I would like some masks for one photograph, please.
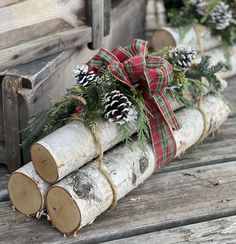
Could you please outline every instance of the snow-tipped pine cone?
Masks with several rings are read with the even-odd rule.
[[[76,70],[74,70],[74,76],[76,83],[83,86],[84,87],[88,87],[91,83],[92,82],[97,82],[98,78],[98,76],[93,72],[95,71],[88,71],[89,69],[89,67],[85,64],[81,66],[77,66]]]
[[[171,52],[168,54],[167,58],[170,62],[179,66],[184,69],[187,69],[192,65],[193,61],[196,57],[196,50],[192,49],[178,48],[173,48]]]
[[[109,122],[113,122],[121,124],[123,124],[127,122],[135,121],[137,117],[137,113],[132,106],[132,104],[126,96],[118,90],[115,90],[108,93],[105,96],[105,101],[104,105],[105,107],[104,112],[104,116]]]
[[[212,13],[211,14],[211,19],[214,24],[215,24],[215,28],[218,30],[222,30],[228,27],[233,19],[232,11],[230,10],[230,6],[224,3],[225,2],[220,2],[214,9]]]

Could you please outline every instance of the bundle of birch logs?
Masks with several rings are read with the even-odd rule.
[[[132,150],[126,145],[114,146],[122,140],[117,125],[102,121],[97,123],[97,132],[104,151],[114,148],[105,154],[103,160],[103,173],[98,169],[96,157],[99,153],[93,136],[90,130],[78,121],[73,121],[62,127],[39,141],[32,146],[31,154],[33,161],[14,172],[9,179],[8,185],[9,195],[13,205],[19,211],[28,216],[34,216],[39,217],[47,206],[48,215],[54,227],[64,234],[69,235],[74,233],[84,226],[93,222],[95,218],[114,205],[115,202],[123,197],[153,174],[155,166],[154,156],[151,145],[148,145],[145,157],[141,152],[137,139],[133,139]],[[182,105],[173,100],[169,100],[172,108],[181,124],[181,129],[174,132],[174,136],[177,146],[177,156],[183,153],[187,149],[195,144],[212,132],[218,129],[227,118],[229,111],[229,107],[219,97],[206,93],[199,104],[194,108],[182,108]],[[130,132],[135,134],[136,128],[132,127]],[[225,83],[222,79],[222,88],[226,87]]]
[[[229,60],[225,57],[225,53],[224,49],[221,44],[221,37],[212,37],[210,30],[204,26],[200,25],[195,25],[185,34],[183,39],[178,28],[168,27],[164,27],[156,29],[153,33],[152,38],[152,46],[154,50],[162,49],[167,46],[172,47],[189,47],[193,48],[197,50],[199,55],[203,55],[202,54],[210,56],[214,62],[222,61],[225,62],[229,61],[231,68],[229,71],[222,73],[222,77],[226,79],[235,75],[236,75],[236,45],[230,47],[230,55]]]

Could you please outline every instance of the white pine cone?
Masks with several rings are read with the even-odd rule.
[[[211,17],[212,21],[215,25],[217,30],[222,30],[228,27],[231,23],[233,19],[232,11],[229,8],[231,7],[223,2],[220,2],[215,8],[211,14]]]
[[[105,99],[104,108],[105,106],[104,113],[104,117],[110,122],[116,123],[123,124],[126,122],[130,122],[136,120],[137,116],[136,112],[132,106],[132,104],[125,95],[118,90],[115,90],[105,95]]]
[[[193,49],[178,48],[174,48],[169,54],[169,56],[167,57],[170,61],[170,62],[175,64],[179,66],[184,69],[187,69],[192,65],[193,61],[196,57],[196,51]]]
[[[207,6],[209,1],[207,0],[192,0],[192,3],[195,7],[196,5],[196,10],[198,14],[203,16],[206,12],[207,10]]]
[[[85,64],[81,65],[83,66],[77,66],[77,68],[78,69],[74,70],[74,76],[76,83],[85,87],[88,87],[91,83],[92,81],[97,82],[98,78],[98,76],[93,72],[95,71],[88,71],[89,67]]]

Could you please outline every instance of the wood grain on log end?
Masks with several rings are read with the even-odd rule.
[[[34,215],[39,211],[41,210],[42,206],[42,196],[40,191],[36,183],[29,177],[19,172],[14,172],[10,177],[8,183],[8,189],[10,198],[12,203],[18,211],[28,216],[30,216]]]
[[[152,46],[154,50],[162,49],[166,47],[176,47],[177,45],[177,44],[174,38],[171,33],[163,29],[158,29],[153,33],[152,38]]]
[[[61,232],[67,234],[65,235],[70,235],[74,233],[75,231],[79,229],[81,221],[81,218],[80,211],[77,204],[73,198],[66,190],[59,186],[54,186],[47,192],[46,203],[48,213],[51,219],[53,219],[53,223],[54,227],[58,229]]]
[[[53,183],[57,181],[59,176],[58,175],[58,168],[56,163],[53,157],[47,149],[43,146],[37,143],[36,143],[32,145],[31,150],[31,155],[32,161],[36,171],[42,179],[49,183]]]

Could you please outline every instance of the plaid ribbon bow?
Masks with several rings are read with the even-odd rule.
[[[157,164],[155,171],[156,172],[160,169],[163,164],[172,160],[176,154],[176,144],[172,130],[178,130],[180,127],[170,106],[165,95],[165,88],[169,86],[170,82],[173,78],[173,71],[172,67],[167,60],[157,56],[146,56],[147,42],[139,39],[135,39],[127,46],[123,48],[120,46],[112,50],[111,52],[102,48],[88,63],[90,68],[99,70],[102,66],[107,66],[112,75],[117,79],[131,88],[140,89],[145,102],[145,105],[148,110],[148,116],[150,131],[154,153]]]

